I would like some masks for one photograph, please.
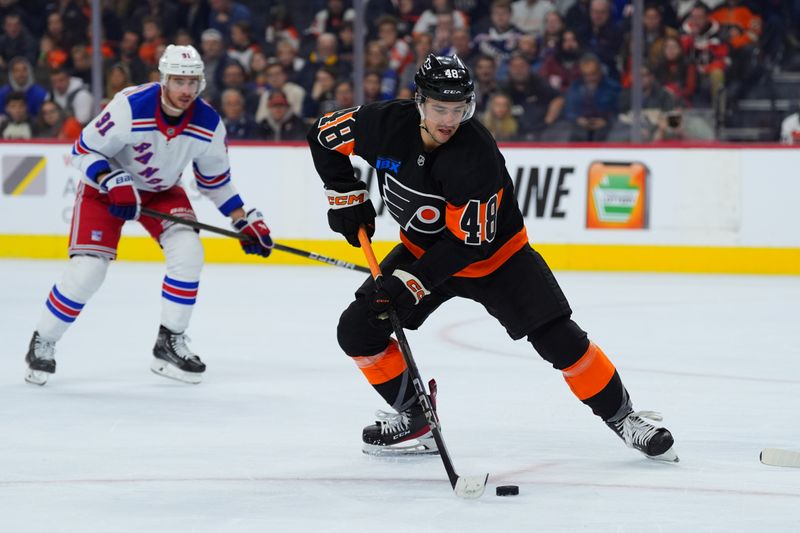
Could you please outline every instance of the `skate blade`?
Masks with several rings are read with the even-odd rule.
[[[157,358],[153,358],[151,365],[151,371],[156,374],[175,380],[196,385],[202,381],[202,373],[187,372],[182,370],[167,362]]]
[[[433,438],[426,438],[424,439],[419,439],[415,442],[402,443],[398,445],[388,446],[374,445],[363,443],[362,451],[365,454],[378,457],[403,457],[425,455],[436,455],[440,454]]]
[[[664,462],[679,463],[679,458],[676,453],[672,447],[671,447],[662,454],[656,456],[652,456],[644,454],[647,458],[655,461]]]
[[[50,373],[38,370],[34,370],[29,368],[25,375],[25,381],[29,383],[41,386],[45,385],[48,380]]]

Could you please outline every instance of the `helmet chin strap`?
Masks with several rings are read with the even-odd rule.
[[[177,116],[181,115],[184,111],[180,109],[173,106],[167,101],[164,89],[162,85],[161,104],[164,108],[168,115]]]
[[[426,132],[427,132],[430,137],[437,145],[441,145],[445,143],[439,142],[430,131],[425,124],[423,120],[420,124],[420,128]]]

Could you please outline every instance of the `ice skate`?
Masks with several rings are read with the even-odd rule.
[[[421,408],[416,406],[408,410],[398,413],[391,413],[380,410],[376,412],[376,420],[375,424],[365,427],[362,434],[363,446],[363,452],[370,455],[384,456],[430,455],[439,453],[428,422]]]
[[[649,411],[630,411],[622,418],[616,421],[606,421],[607,425],[630,447],[638,450],[650,459],[668,462],[678,462],[679,458],[672,447],[674,440],[670,432],[666,428],[654,426],[644,419],[662,421],[660,413]]]
[[[199,357],[190,350],[186,343],[188,339],[183,333],[174,333],[162,325],[160,327],[156,343],[153,349],[154,358],[151,364],[151,370],[155,373],[176,380],[194,384],[200,383],[206,367]]]
[[[56,369],[56,363],[54,359],[55,346],[55,342],[45,340],[35,331],[32,336],[25,359],[28,367],[25,377],[26,382],[38,385],[44,385],[51,374],[55,373]]]

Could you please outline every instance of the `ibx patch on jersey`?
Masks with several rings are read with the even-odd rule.
[[[381,193],[387,209],[391,215],[405,231],[412,229],[422,233],[433,234],[442,231],[445,226],[445,216],[446,202],[443,197],[419,192],[404,185],[388,173],[384,173],[384,181]]]
[[[378,157],[375,166],[376,170],[385,170],[383,171],[391,172],[396,175],[399,173],[399,169],[401,162],[390,158],[384,157]]]

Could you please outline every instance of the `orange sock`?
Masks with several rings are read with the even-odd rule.
[[[588,349],[577,362],[562,371],[563,376],[573,393],[581,400],[585,400],[594,396],[603,390],[611,380],[616,371],[615,367],[598,346],[590,342]]]
[[[406,369],[406,364],[397,342],[395,339],[390,339],[390,343],[385,350],[374,355],[370,356],[357,356],[352,358],[368,380],[371,385],[378,385],[390,381],[403,373]]]

